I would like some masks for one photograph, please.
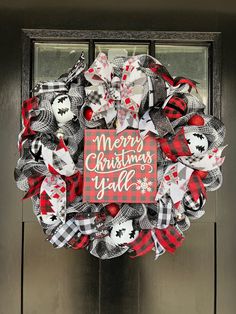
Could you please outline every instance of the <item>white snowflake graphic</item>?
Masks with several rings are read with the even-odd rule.
[[[140,191],[143,195],[144,194],[147,192],[151,192],[152,190],[151,185],[152,187],[153,183],[152,181],[148,181],[148,178],[144,177],[143,179],[138,179],[137,182],[136,186],[136,190]]]

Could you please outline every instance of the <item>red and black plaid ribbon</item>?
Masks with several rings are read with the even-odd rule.
[[[78,172],[73,175],[69,177],[62,176],[62,177],[66,183],[67,191],[67,203],[69,203],[73,202],[76,197],[82,194],[83,178],[83,177],[80,172]],[[45,177],[43,176],[38,176],[36,177],[29,177],[28,179],[29,189],[28,191],[23,198],[23,200],[33,196],[39,194],[40,192],[41,185]]]
[[[68,243],[71,248],[76,250],[81,249],[85,247],[89,244],[89,237],[90,236],[81,234],[80,236],[75,236],[71,238],[68,242]]]
[[[23,198],[23,200],[38,194],[40,193],[40,188],[43,181],[45,177],[43,176],[38,176],[36,177],[29,177],[28,180],[29,189],[28,191]]]
[[[171,97],[167,104],[164,108],[163,110],[166,116],[168,117],[170,121],[173,121],[181,117],[186,114],[187,108],[187,104],[182,97],[174,96],[172,97]]]
[[[169,72],[167,70],[163,65],[154,63],[150,65],[150,69],[155,73],[159,75],[166,81],[171,85],[173,85],[173,79]]]
[[[196,81],[188,79],[189,78],[181,77],[175,77],[173,80],[173,85],[174,87],[182,84],[187,84],[189,85],[189,89],[188,91],[190,92],[192,88],[195,88],[197,92],[196,84],[198,83]]]
[[[196,89],[196,86],[197,82],[184,77],[177,77],[173,78],[164,66],[160,64],[152,64],[150,67],[151,70],[159,75],[172,86],[175,86],[173,87],[183,84],[188,84],[189,86],[189,93],[193,87],[194,88]]]
[[[184,77],[180,76],[173,78],[167,70],[162,64],[155,64],[157,63],[150,65],[150,68],[153,72],[158,74],[159,75],[167,82],[172,86],[175,86],[173,87],[183,84],[188,84],[189,86],[189,93],[193,87],[194,88],[196,89],[197,82]]]
[[[69,177],[63,177],[66,183],[67,195],[67,203],[69,203],[73,202],[76,197],[82,194],[83,184],[83,177],[80,172],[78,172],[73,175]]]
[[[166,138],[160,138],[159,140],[161,147],[162,150],[168,158],[175,162],[177,161],[177,157],[184,156],[188,156],[192,155],[189,148],[187,141],[184,135],[184,130],[182,127],[181,129],[175,136]]]
[[[166,250],[167,251],[171,253],[174,253],[177,248],[182,245],[184,238],[183,236],[174,226],[170,225],[165,229],[155,229],[155,233],[159,242]]]
[[[155,233],[160,244],[164,248],[170,253],[174,253],[177,248],[182,245],[184,238],[183,236],[174,226],[170,225],[167,228],[163,229],[153,229]],[[134,252],[132,253],[130,257],[133,258],[147,254],[154,247],[154,243],[153,238],[151,232],[151,230],[144,230],[140,231],[139,236],[133,242],[129,244],[129,246]]]
[[[154,242],[152,237],[151,230],[141,230],[137,238],[131,243],[130,242],[129,246],[134,252],[129,256],[132,258],[133,258],[147,254],[154,246]]]
[[[195,202],[197,202],[198,201],[200,196],[202,195],[206,198],[207,197],[206,190],[205,186],[204,185],[200,176],[197,171],[194,171],[192,174],[188,183],[188,187],[192,197]]]
[[[54,213],[54,210],[52,209],[52,205],[50,201],[50,197],[48,195],[45,191],[43,191],[40,196],[40,211],[42,215],[46,215],[51,212],[52,213]]]
[[[30,126],[32,117],[32,110],[34,110],[38,109],[38,98],[36,97],[34,97],[24,101],[22,105],[22,113],[21,111],[22,117],[23,129],[19,136],[19,149],[21,152],[22,146],[22,142],[28,137],[36,134],[37,132],[32,130]]]

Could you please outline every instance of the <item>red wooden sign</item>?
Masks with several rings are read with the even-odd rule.
[[[155,199],[157,187],[157,142],[154,137],[148,136],[142,141],[138,130],[126,130],[116,135],[116,130],[91,130],[85,129],[84,159],[84,175],[83,202],[100,203],[114,202],[121,203],[155,203]]]

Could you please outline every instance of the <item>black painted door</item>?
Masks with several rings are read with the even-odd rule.
[[[167,6],[162,8],[162,15],[154,5],[153,10],[143,7],[143,12],[138,11],[134,19],[125,12],[120,19],[119,12],[111,9],[107,19],[101,19],[104,11],[89,12],[86,5],[80,12],[80,20],[78,21],[78,12],[72,12],[79,7],[75,4],[63,8],[51,8],[44,2],[35,9],[27,5],[23,7],[14,2],[15,10],[11,6],[0,5],[1,27],[1,73],[0,77],[1,133],[1,177],[0,244],[0,314],[73,313],[154,313],[163,314],[168,313],[233,314],[235,309],[235,262],[234,225],[235,218],[234,201],[234,125],[235,109],[234,105],[235,93],[236,46],[231,36],[235,28],[235,10],[228,13],[221,6],[218,13],[212,10],[209,14],[193,9],[172,15],[170,20]],[[125,256],[111,261],[99,261],[85,252],[73,252],[65,250],[53,250],[45,240],[42,231],[33,216],[30,203],[22,205],[20,199],[22,195],[16,190],[13,178],[13,170],[18,156],[16,143],[20,125],[19,121],[20,101],[29,92],[32,79],[24,68],[22,85],[21,82],[22,67],[21,60],[30,62],[33,50],[33,43],[30,38],[28,43],[21,38],[21,27],[67,28],[84,28],[100,26],[105,29],[124,28],[177,30],[181,28],[187,31],[194,29],[200,31],[213,30],[222,32],[222,55],[220,59],[223,66],[222,77],[222,117],[228,129],[227,142],[231,145],[224,168],[225,183],[220,191],[209,195],[206,216],[200,221],[192,225],[183,247],[173,256],[167,254],[155,262],[152,255],[132,261]],[[215,113],[220,115],[220,106],[212,101],[212,96],[219,94],[219,85],[210,83],[210,110],[216,109]],[[174,42],[180,45],[195,41],[194,34],[182,40],[177,33]],[[215,78],[214,66],[219,67],[210,59],[210,70]],[[148,44],[150,53],[155,53],[154,44]],[[102,42],[106,32],[100,32],[99,42]],[[94,18],[90,26],[87,20],[88,14]],[[51,33],[48,40],[54,41],[56,33]],[[25,42],[24,55],[21,55],[21,48]],[[150,36],[145,43],[155,39]],[[38,31],[39,40],[43,32]],[[93,47],[93,43],[89,42],[89,48]],[[200,45],[205,41],[203,35]],[[139,39],[130,37],[131,41]],[[94,57],[90,51],[89,58]],[[59,39],[67,36],[62,34]],[[128,11],[133,12],[129,6]],[[211,44],[212,40],[206,40]]]

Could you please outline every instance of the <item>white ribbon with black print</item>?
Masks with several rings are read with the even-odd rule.
[[[189,167],[200,170],[206,171],[210,171],[215,169],[219,167],[224,163],[225,157],[221,157],[221,155],[223,151],[227,145],[226,146],[222,146],[218,148],[213,148],[207,151],[204,155],[198,156],[187,156],[179,157],[178,160]]]
[[[179,162],[176,163],[169,166],[168,166],[165,172],[161,183],[160,184],[156,197],[156,200],[160,200],[165,194],[168,194],[171,198],[174,204],[176,204],[181,201],[183,197],[186,192],[188,183],[191,176],[194,170],[184,165]]]

